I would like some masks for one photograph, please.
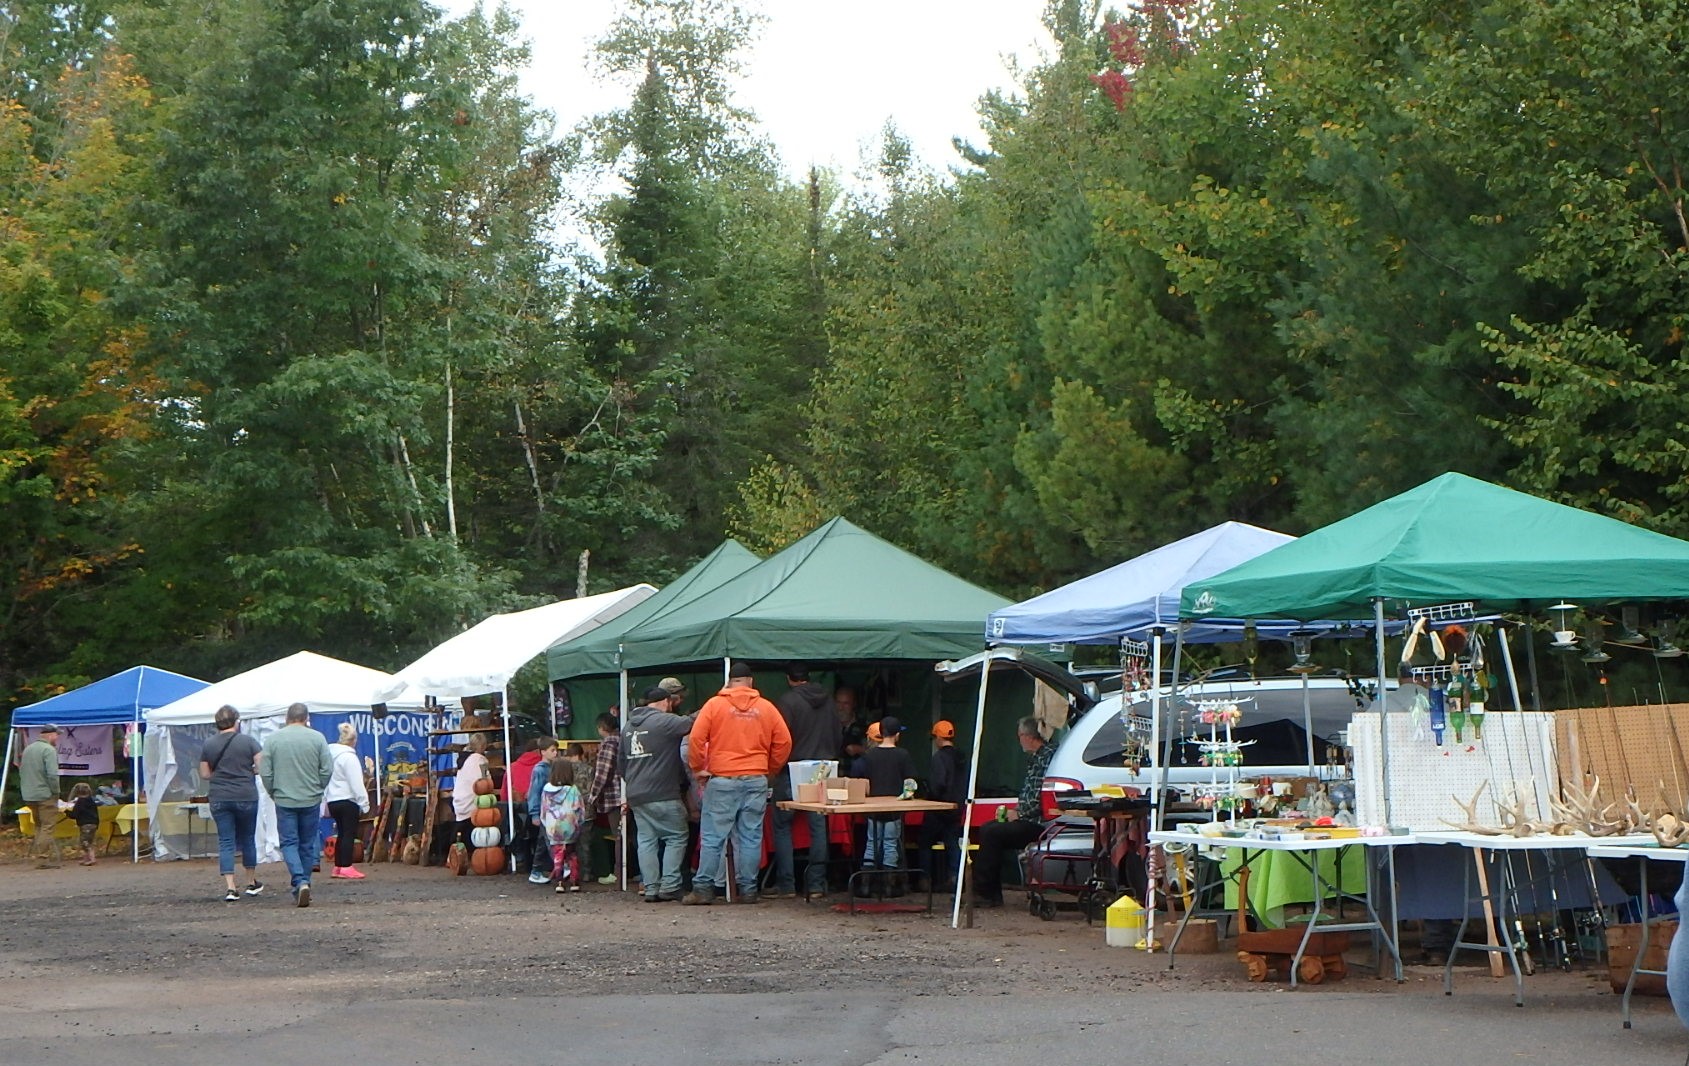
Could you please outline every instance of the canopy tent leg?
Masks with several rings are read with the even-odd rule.
[[[383,721],[372,717],[371,731],[375,758],[375,770],[374,775],[375,792],[372,809],[379,808],[382,802],[382,786],[385,766],[381,740],[383,729]]]
[[[1301,684],[1304,719],[1307,765],[1307,775],[1311,778],[1316,776],[1315,765],[1314,736],[1312,730],[1311,691],[1309,675],[1305,670],[1301,675]]]
[[[1543,708],[1541,700],[1536,645],[1529,623],[1531,616],[1527,615],[1527,624],[1525,628],[1527,636],[1526,647],[1527,665],[1531,686],[1531,706],[1533,711],[1541,712]]]
[[[508,823],[513,838],[516,827],[514,800],[514,783],[509,778],[514,762],[511,746],[509,688],[507,684],[501,688],[501,714],[504,751],[505,789]],[[514,850],[506,840],[506,859],[507,871],[514,871],[516,865]]]
[[[131,797],[134,804],[139,802],[142,767],[141,756],[145,746],[140,721],[133,723],[133,731],[128,738],[129,742],[131,767]],[[138,864],[139,858],[138,831],[138,822],[131,831],[132,855],[132,864]]]
[[[723,685],[724,687],[731,681],[731,658],[728,656],[724,656],[722,661],[723,665]]]
[[[1523,705],[1507,634],[1506,629],[1498,624],[1497,633],[1502,652],[1503,658],[1515,712],[1522,712]]]
[[[980,683],[976,707],[976,720],[974,726],[966,802],[962,827],[962,861],[957,874],[952,910],[952,929],[960,927],[964,885],[968,882],[967,874],[971,864],[972,852],[967,843],[971,828],[973,811],[976,805],[977,778],[980,760],[984,717],[991,670],[988,662],[982,666]]]
[[[1155,754],[1157,762],[1157,772],[1156,802],[1154,806],[1154,828],[1159,831],[1165,827],[1163,798],[1167,793],[1168,766],[1171,760],[1171,751],[1174,738],[1172,729],[1162,729],[1161,734],[1161,744]],[[1176,705],[1178,697],[1178,686],[1182,661],[1183,638],[1184,630],[1182,626],[1176,629],[1173,661],[1171,667],[1169,704]],[[1159,724],[1160,711],[1156,710],[1156,719]]]
[[[18,729],[14,727],[9,729],[4,763],[0,765],[0,797],[4,796],[5,786],[9,779],[9,771],[12,761]]]
[[[1163,643],[1163,630],[1159,626],[1152,631],[1151,692],[1151,730],[1150,751],[1157,764],[1161,761],[1155,755],[1160,750],[1162,701],[1161,690],[1161,662]],[[1159,781],[1151,790],[1152,803],[1158,808],[1160,803]],[[1122,692],[1122,711],[1128,706],[1127,699],[1128,693]]]
[[[1152,633],[1152,655],[1150,681],[1152,695],[1150,756],[1158,764],[1161,732],[1161,662],[1163,646],[1163,629],[1157,626]],[[1146,922],[1144,948],[1152,953],[1156,948],[1155,931],[1155,919],[1157,911],[1157,887],[1159,864],[1150,861],[1146,855],[1146,885],[1145,894]],[[1157,787],[1152,787],[1152,809],[1158,812],[1162,804],[1162,794]],[[1126,692],[1122,692],[1122,708],[1126,707]]]
[[[629,817],[625,803],[619,808],[617,838],[617,854],[616,858],[620,880],[620,889],[625,892],[628,888],[628,859],[626,847]],[[620,736],[625,734],[628,727],[630,701],[628,671],[624,668],[619,671],[619,700],[618,707],[620,719],[618,744],[623,743]]]
[[[1388,727],[1388,717],[1384,613],[1384,599],[1374,598],[1375,641],[1378,688],[1377,695],[1380,721],[1382,792],[1382,807],[1386,826],[1391,825],[1390,768],[1390,747]]]

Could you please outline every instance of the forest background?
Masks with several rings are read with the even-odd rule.
[[[626,106],[560,133],[520,95],[521,27],[496,10],[451,20],[418,0],[0,0],[0,704],[22,703],[142,661],[213,679],[305,647],[390,670],[485,613],[573,594],[584,551],[590,592],[675,575],[728,534],[772,551],[837,513],[955,572],[1013,597],[1035,592],[1228,518],[1300,534],[1452,468],[1680,536],[1689,533],[1683,345],[1689,313],[1687,2],[1594,5],[1586,0],[1219,0],[1106,8],[1092,0],[1051,0],[1044,16],[1057,48],[1011,92],[981,98],[986,135],[940,174],[919,165],[893,127],[862,180],[822,171],[792,182],[732,90],[755,14],[726,0],[632,0],[597,51],[604,73],[630,85]],[[821,57],[839,92],[873,64]]]

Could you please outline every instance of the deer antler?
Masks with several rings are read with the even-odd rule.
[[[1661,812],[1656,808],[1656,813],[1645,822],[1651,833],[1662,847],[1673,848],[1679,847],[1689,842],[1689,822],[1684,821],[1669,813]]]
[[[1599,776],[1592,778],[1592,786],[1586,791],[1574,782],[1568,781],[1563,784],[1564,802],[1557,800],[1550,801],[1556,814],[1565,822],[1580,831],[1595,837],[1613,836],[1628,832],[1635,825],[1628,811],[1620,811],[1617,804],[1601,805],[1599,801],[1600,781]]]
[[[1457,797],[1451,796],[1452,801],[1465,813],[1465,821],[1457,822],[1440,819],[1444,824],[1456,829],[1486,836],[1497,836],[1506,835],[1507,830],[1481,824],[1478,819],[1477,808],[1481,795],[1488,786],[1487,780],[1477,788],[1469,802],[1463,802]]]

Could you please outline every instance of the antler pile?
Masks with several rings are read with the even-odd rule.
[[[1598,776],[1592,779],[1591,787],[1586,791],[1570,780],[1562,784],[1563,800],[1550,800],[1555,820],[1549,831],[1559,835],[1569,835],[1576,831],[1595,837],[1606,837],[1628,833],[1639,825],[1630,810],[1623,809],[1616,803],[1601,805],[1599,801],[1601,782]]]

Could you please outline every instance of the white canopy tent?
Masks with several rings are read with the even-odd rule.
[[[613,619],[655,594],[658,589],[648,584],[640,584],[612,592],[556,602],[532,609],[492,616],[440,644],[375,688],[369,702],[390,702],[408,686],[425,695],[438,698],[480,695],[504,690],[517,670],[555,644],[582,635]]]
[[[607,593],[561,601],[522,611],[493,615],[434,648],[372,689],[370,702],[388,702],[410,691],[429,698],[458,698],[499,692],[503,709],[509,706],[508,686],[515,673],[554,644],[578,637],[612,620],[657,593],[656,587],[643,583]],[[514,805],[516,788],[506,789],[509,824],[516,825]],[[510,756],[509,716],[501,716],[506,757]]]
[[[150,733],[144,759],[149,818],[152,826],[155,859],[186,857],[189,849],[164,828],[158,807],[172,795],[194,793],[199,750],[211,734],[215,711],[226,704],[235,708],[241,715],[243,732],[260,741],[283,726],[287,707],[296,702],[305,704],[315,716],[370,715],[372,690],[390,685],[393,677],[380,671],[304,650],[226,679],[145,714]],[[277,861],[274,811],[268,797],[260,788],[258,836],[260,862]],[[392,710],[421,711],[423,695],[401,689],[387,703]],[[380,723],[374,722],[371,731],[379,753]]]

